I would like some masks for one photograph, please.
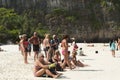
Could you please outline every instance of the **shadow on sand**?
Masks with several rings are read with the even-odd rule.
[[[85,60],[95,60],[93,59],[82,59]]]
[[[63,75],[62,75],[56,79],[71,79]]]
[[[91,69],[79,70],[75,69],[77,70],[72,70],[75,71],[90,71],[94,72],[99,71],[105,71],[103,70],[99,70]]]

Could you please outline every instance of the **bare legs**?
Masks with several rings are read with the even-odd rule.
[[[76,65],[80,67],[84,67],[85,65],[81,62],[78,60],[76,64]]]
[[[68,65],[71,70],[72,68],[70,62],[68,59],[68,56],[69,58],[67,51],[64,55],[64,61],[62,67],[63,68],[65,68],[66,63]]]
[[[112,50],[112,56],[115,57],[115,50]]]
[[[45,73],[50,76],[54,78],[56,78],[60,76],[60,74],[55,75],[50,72],[50,70],[46,69],[41,69],[35,73],[35,74],[36,77],[40,77],[41,76]]]
[[[38,51],[34,51],[34,62],[38,57]]]
[[[45,73],[45,69],[41,69],[38,71],[34,73],[36,74],[33,74],[37,77],[40,77],[41,76]]]
[[[27,52],[29,53],[29,56],[31,56],[31,52]]]
[[[26,51],[25,53],[24,51],[24,63],[27,64],[28,64],[27,57],[28,56]]]

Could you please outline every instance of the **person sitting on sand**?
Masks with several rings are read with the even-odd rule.
[[[55,60],[56,58],[58,62],[61,62],[61,55],[59,50],[55,50],[55,55],[54,53]]]
[[[61,59],[61,56],[59,50],[55,50],[55,54],[49,61],[49,62],[54,63],[56,63],[56,65],[55,69],[58,71],[63,71]]]
[[[81,47],[78,51],[78,55],[81,56],[86,56],[83,51]]]
[[[68,51],[68,60],[73,70],[76,66],[75,65],[71,63],[72,59],[72,56],[70,56],[70,51]],[[64,69],[68,67],[68,64],[66,64],[65,67],[62,68]],[[61,61],[64,62],[64,59]]]
[[[90,47],[94,47],[94,44],[90,43],[86,46]]]
[[[34,76],[37,77],[41,77],[45,74],[46,74],[51,77],[56,78],[60,76],[61,74],[56,72],[55,74],[55,72],[53,73],[50,69],[55,67],[56,65],[56,63],[52,63],[52,64],[49,63],[44,60],[44,55],[43,54],[39,54],[38,58],[35,62],[34,67]]]
[[[83,67],[88,66],[84,64],[83,63],[76,59],[77,52],[75,51],[72,52],[71,62],[74,66]]]

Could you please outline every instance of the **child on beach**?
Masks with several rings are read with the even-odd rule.
[[[86,56],[83,51],[81,47],[78,51],[78,55],[81,56]]]

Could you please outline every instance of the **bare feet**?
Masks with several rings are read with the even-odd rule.
[[[28,62],[25,62],[25,64],[28,64]]]
[[[115,58],[115,55],[112,56]]]
[[[57,78],[61,75],[63,74],[59,73],[58,74],[53,76],[53,78]]]
[[[71,68],[74,69],[77,67],[75,66],[73,67]]]
[[[84,64],[84,67],[86,67],[90,65]]]

